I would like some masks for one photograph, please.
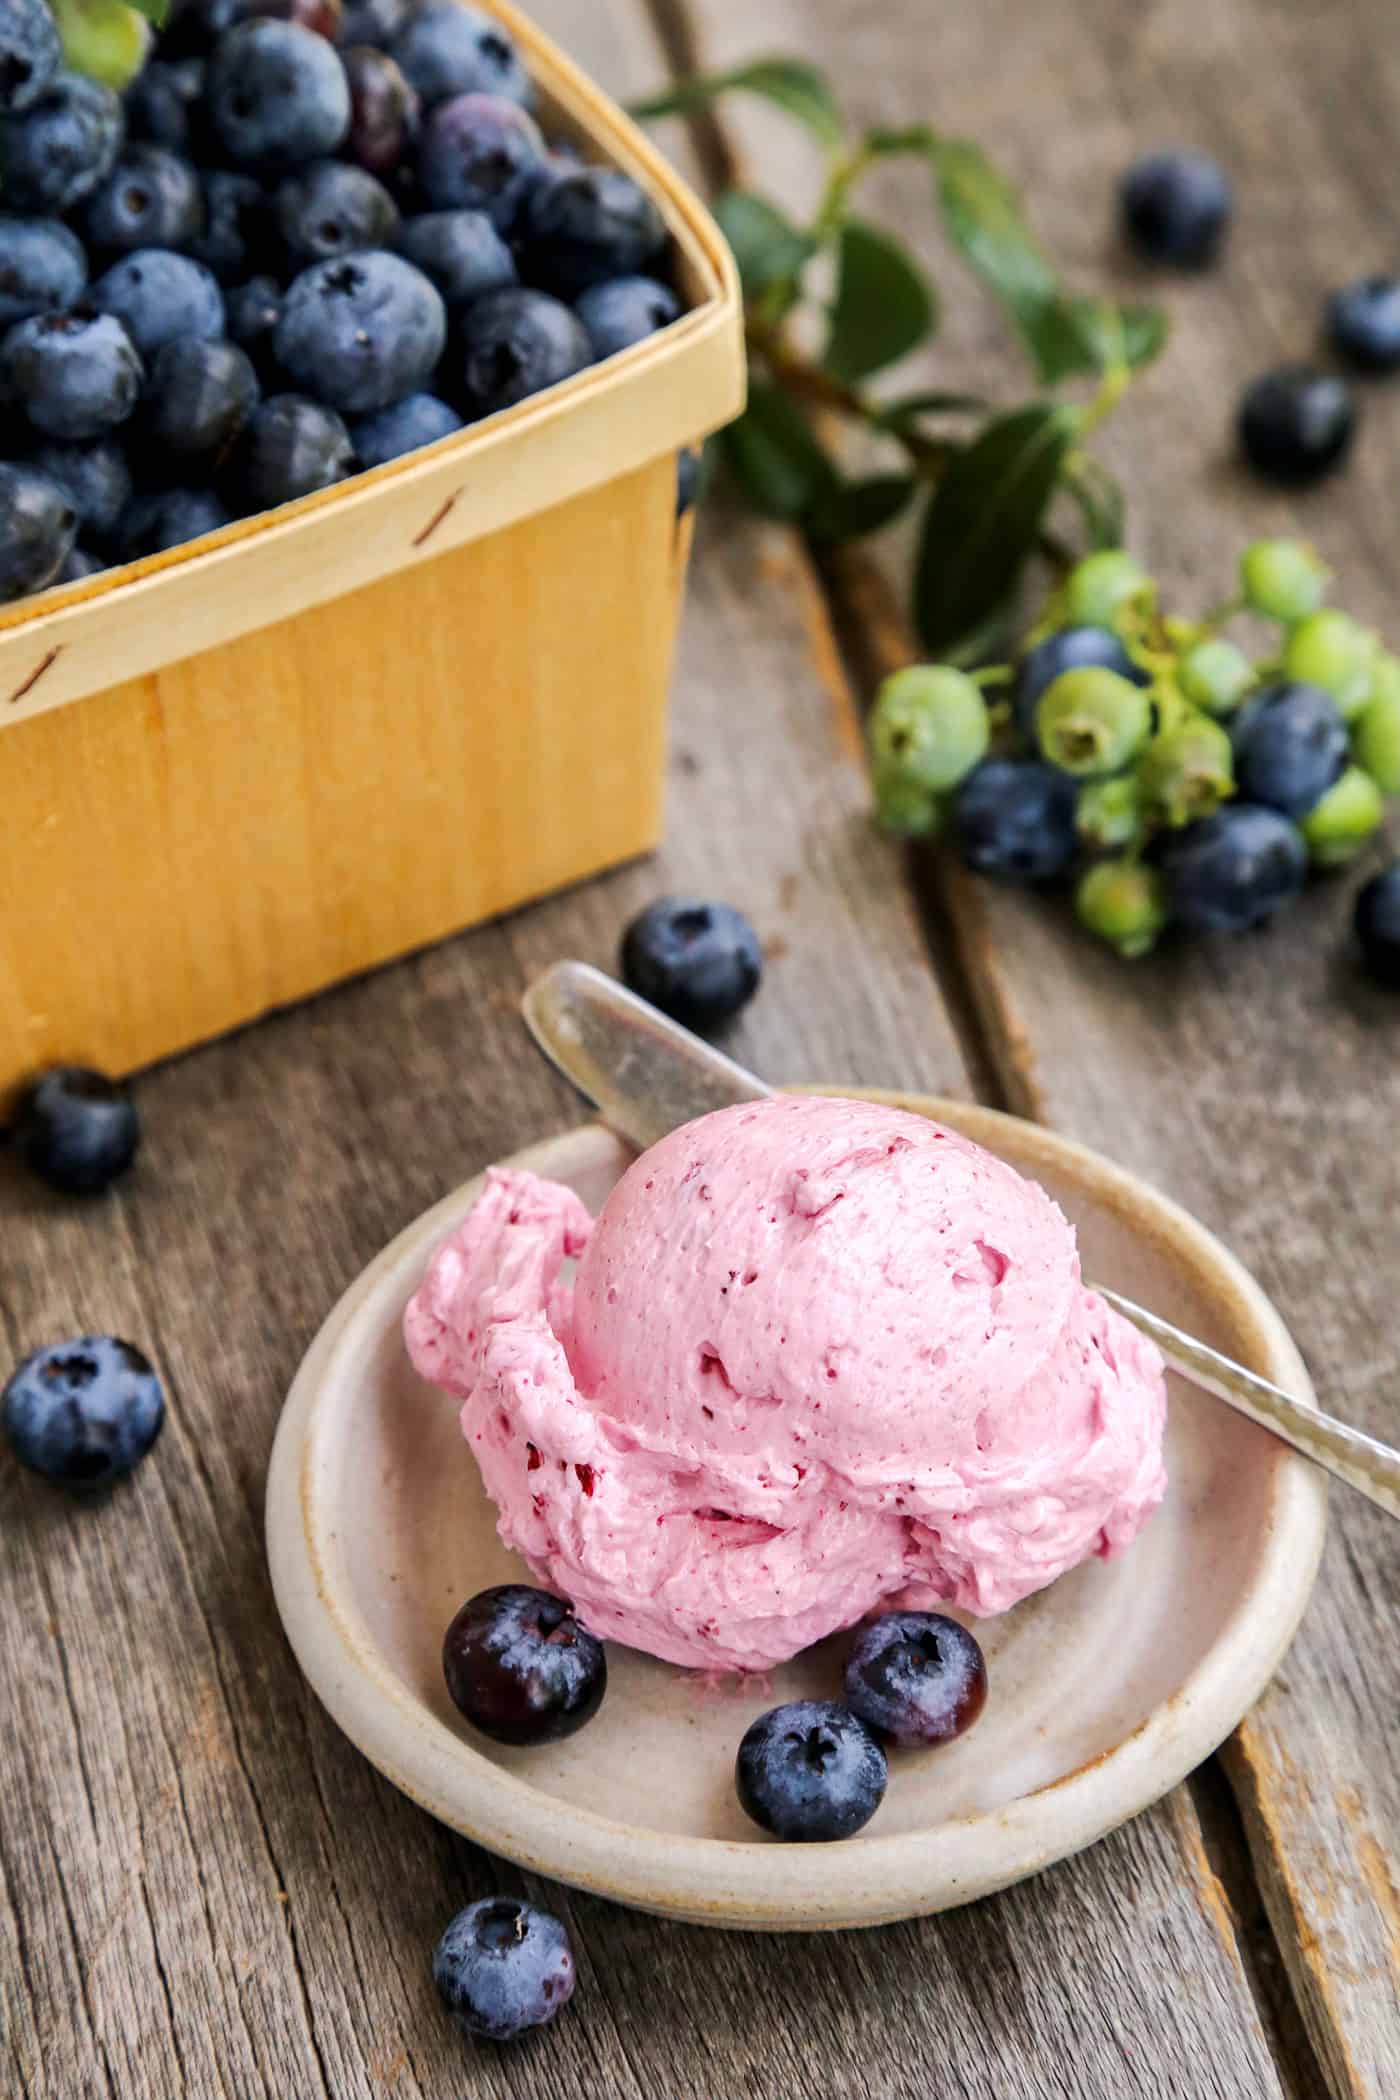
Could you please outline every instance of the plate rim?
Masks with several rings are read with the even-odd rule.
[[[275,1602],[298,1665],[336,1724],[393,1785],[450,1827],[528,1869],[641,1909],[696,1923],[751,1929],[827,1929],[884,1923],[954,1907],[1008,1886],[1091,1844],[1159,1800],[1227,1739],[1274,1675],[1307,1606],[1326,1534],[1326,1476],[1281,1443],[1272,1454],[1272,1493],[1255,1579],[1221,1635],[1180,1687],[1117,1746],[1015,1801],[913,1832],[870,1834],[843,1846],[778,1847],[772,1841],[677,1835],[627,1823],[541,1794],[527,1776],[505,1770],[418,1702],[382,1660],[360,1613],[329,1582],[316,1518],[317,1402],[361,1305],[410,1253],[428,1254],[474,1200],[479,1174],[408,1224],[355,1278],[331,1310],[302,1360],[281,1412],[270,1459],[265,1500],[266,1544]],[[1170,1197],[1092,1149],[1037,1123],[974,1103],[908,1091],[823,1085],[806,1090],[890,1103],[947,1123],[996,1151],[1009,1132],[1018,1166],[1058,1165],[1106,1207],[1130,1214],[1130,1230],[1162,1240],[1224,1299],[1256,1369],[1310,1399],[1313,1387],[1282,1317],[1254,1278],[1210,1231]],[[631,1151],[599,1122],[588,1122],[531,1145],[502,1163],[529,1167],[571,1145]]]

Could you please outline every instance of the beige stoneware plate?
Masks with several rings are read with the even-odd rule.
[[[471,1183],[410,1226],[351,1287],[311,1347],[286,1404],[273,1451],[267,1498],[268,1553],[280,1613],[304,1672],[338,1724],[393,1783],[445,1822],[522,1865],[629,1904],[696,1922],[773,1930],[868,1925],[954,1906],[1005,1886],[1088,1844],[1156,1800],[1219,1744],[1263,1689],[1292,1638],[1314,1579],[1326,1519],[1323,1479],[1304,1461],[1224,1406],[1173,1381],[1168,1438],[1170,1489],[1165,1504],[1125,1558],[1080,1569],[979,1632],[987,1651],[992,1695],[969,1737],[934,1753],[894,1755],[887,1798],[866,1833],[838,1845],[781,1846],[760,1835],[739,1811],[731,1781],[735,1747],[749,1720],[779,1699],[837,1693],[841,1641],[827,1642],[755,1687],[717,1689],[689,1674],[613,1645],[608,1695],[598,1717],[570,1741],[532,1751],[503,1750],[470,1733],[448,1701],[439,1667],[442,1632],[460,1602],[479,1588],[524,1572],[497,1539],[493,1512],[457,1428],[455,1404],[417,1379],[402,1349],[399,1319],[434,1247],[475,1198]],[[1277,1312],[1226,1250],[1189,1216],[1123,1170],[1041,1128],[961,1103],[900,1096],[901,1105],[950,1122],[1042,1181],[1078,1227],[1085,1270],[1306,1398],[1307,1374]],[[630,1156],[604,1128],[592,1124],[521,1153],[518,1163],[571,1184],[596,1209]]]

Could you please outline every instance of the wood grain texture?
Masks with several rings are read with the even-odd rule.
[[[1228,460],[1228,416],[1241,384],[1257,369],[1313,351],[1323,291],[1376,267],[1385,244],[1374,144],[1393,130],[1400,98],[1393,14],[1372,0],[1329,12],[1245,0],[1124,10],[1108,0],[1073,0],[1030,12],[1006,0],[941,9],[936,36],[912,11],[760,0],[736,23],[720,5],[698,5],[701,56],[718,64],[755,47],[799,45],[826,61],[857,118],[893,122],[919,115],[992,143],[1024,183],[1051,249],[1085,282],[1141,288],[1144,276],[1113,249],[1108,177],[1144,146],[1186,138],[1218,153],[1235,175],[1240,202],[1227,265],[1208,278],[1161,284],[1176,320],[1172,347],[1107,433],[1104,447],[1132,496],[1133,540],[1185,607],[1223,593],[1242,545],[1268,530],[1306,531],[1335,568],[1346,604],[1393,635],[1393,492],[1400,437],[1394,398],[1375,392],[1351,472],[1303,502],[1268,496]],[[1389,1133],[1400,1105],[1394,1006],[1359,982],[1346,943],[1351,880],[1321,886],[1268,938],[1173,951],[1126,971],[1072,930],[1062,907],[1004,895],[943,868],[932,903],[962,960],[1008,1104],[1085,1137],[1159,1182],[1225,1235],[1288,1312],[1326,1404],[1391,1440],[1399,1362],[1392,1284],[1400,1256],[1400,1172]],[[1394,1739],[1400,1535],[1379,1513],[1338,1491],[1334,1534],[1316,1604],[1284,1671],[1225,1756],[1275,1931],[1332,2092],[1387,2100],[1400,2088],[1400,1917],[1393,1860],[1400,1794]],[[947,302],[945,332],[925,367],[947,388],[974,383],[1013,398],[1025,382],[986,301],[974,289]],[[854,563],[836,581],[843,630],[872,672],[903,660],[909,644]],[[907,173],[876,180],[881,203],[933,252],[926,194]],[[797,186],[807,169],[769,125],[758,142],[766,177]]]

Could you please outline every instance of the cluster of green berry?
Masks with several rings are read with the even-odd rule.
[[[1238,930],[1264,922],[1300,887],[1308,868],[1333,868],[1355,858],[1381,828],[1384,795],[1400,793],[1400,660],[1346,612],[1324,605],[1328,573],[1310,547],[1273,539],[1251,545],[1242,557],[1237,595],[1194,623],[1162,612],[1155,585],[1131,554],[1103,551],[1079,563],[1053,592],[1017,663],[967,673],[949,666],[915,666],[885,681],[872,714],[870,740],[877,811],[884,829],[910,837],[930,837],[947,825],[962,856],[980,872],[1024,883],[1074,877],[1076,913],[1084,924],[1127,956],[1146,954],[1167,925]],[[1253,659],[1221,630],[1247,612],[1277,624],[1268,654]]]

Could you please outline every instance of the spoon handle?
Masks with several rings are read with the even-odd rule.
[[[529,987],[522,1002],[525,1019],[540,1048],[624,1139],[643,1149],[683,1123],[717,1108],[769,1097],[775,1090],[591,966],[566,960],[551,967]],[[1394,1516],[1400,1516],[1400,1453],[1289,1394],[1111,1290],[1094,1286],[1111,1305],[1157,1343],[1174,1370],[1260,1425]]]

